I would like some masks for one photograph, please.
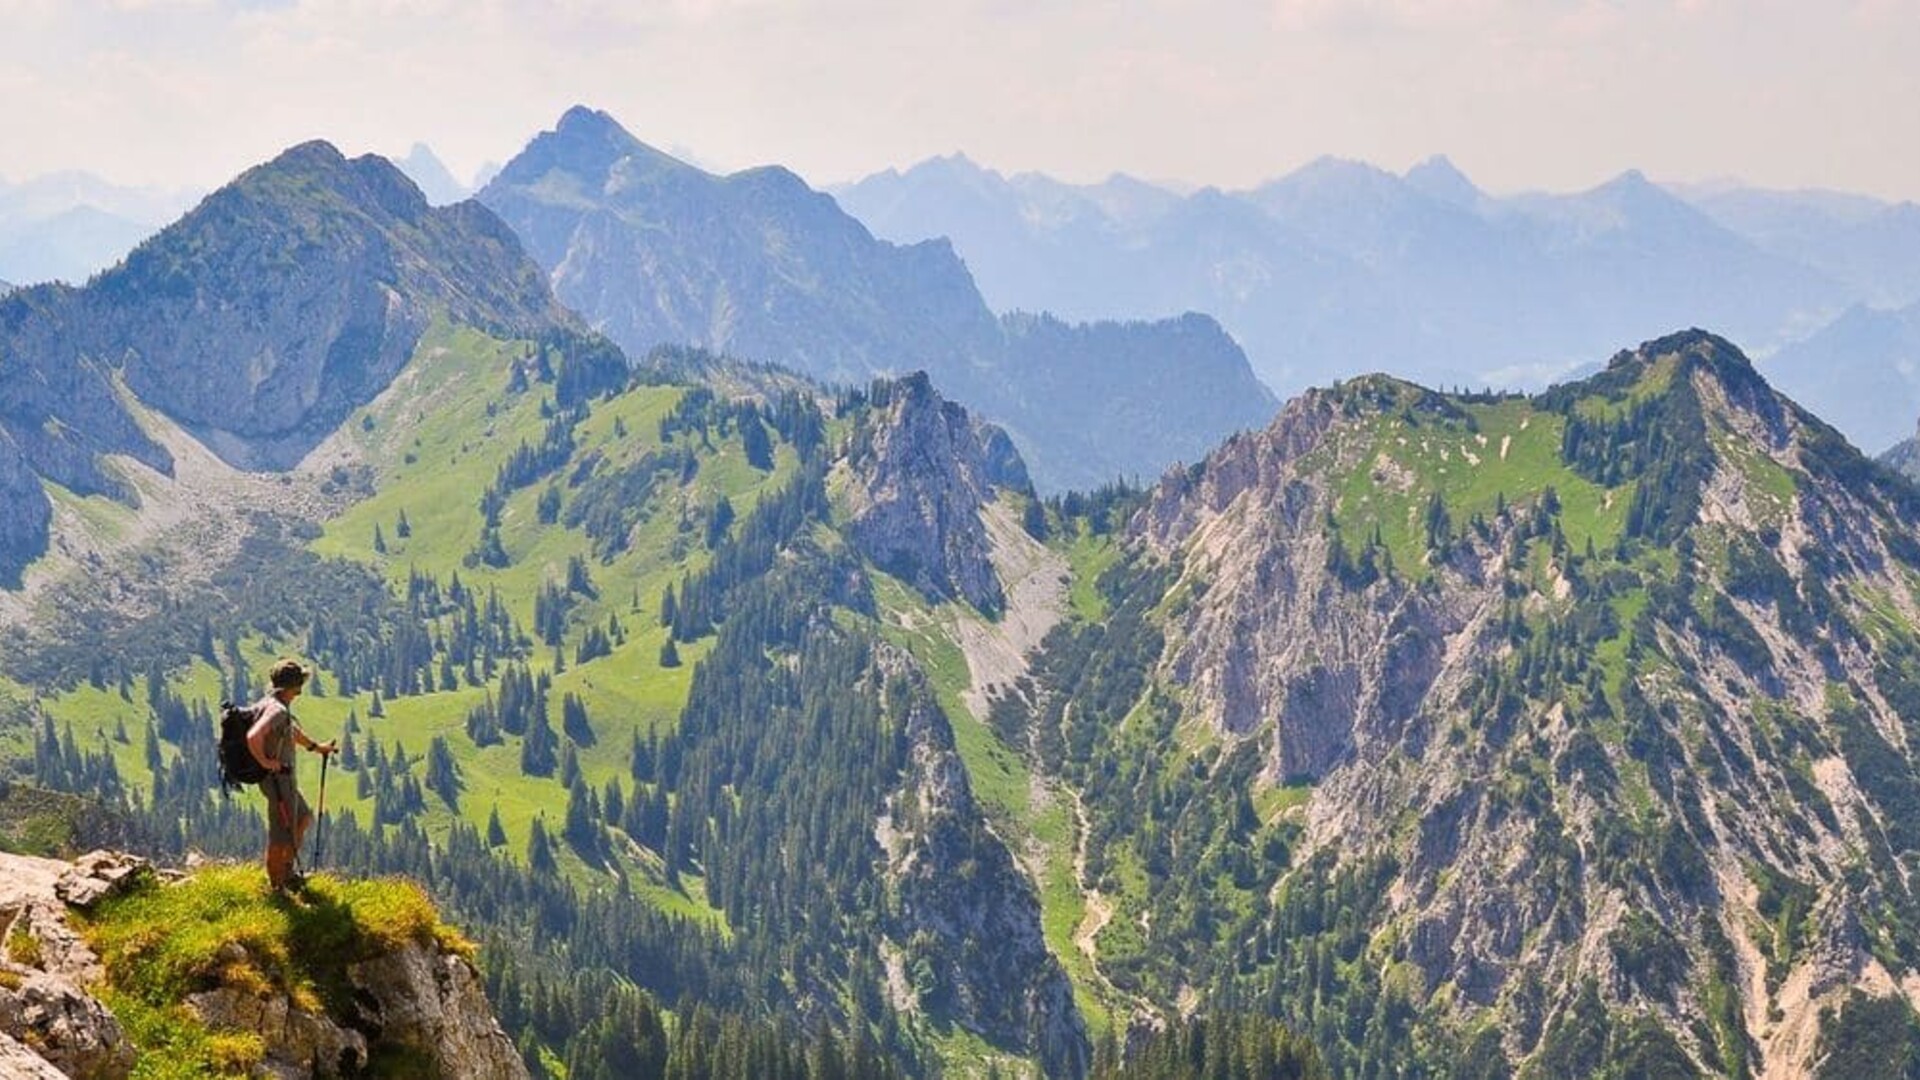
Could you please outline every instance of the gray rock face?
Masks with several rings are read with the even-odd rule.
[[[528,1076],[524,1062],[494,1016],[473,965],[462,957],[416,945],[349,968],[349,977],[360,993],[363,1012],[359,1025],[377,1033],[381,1043],[412,1048],[445,1078],[482,1077],[516,1078]]]
[[[857,548],[877,565],[912,584],[930,598],[963,598],[984,612],[998,612],[1004,604],[1004,593],[990,560],[990,545],[979,509],[993,497],[987,455],[965,410],[940,398],[923,373],[880,387],[887,400],[876,399],[876,416],[849,461],[850,534]]]
[[[117,1080],[130,1074],[137,1057],[118,1021],[106,1007],[66,978],[48,974],[28,975],[17,990],[0,986],[0,1030],[34,1048],[49,1064],[76,1080]]]
[[[0,1075],[13,1080],[70,1080],[67,1076],[45,1059],[9,1035],[0,1032]]]
[[[912,758],[903,790],[893,799],[883,831],[888,852],[888,878],[893,884],[892,917],[907,967],[921,972],[917,1007],[939,1012],[998,1045],[1017,1047],[1038,1058],[1047,1077],[1084,1076],[1090,1061],[1090,1044],[1065,972],[1047,950],[1041,931],[1039,901],[1001,842],[983,824],[945,718],[923,698],[906,720]]]
[[[1334,444],[1342,403],[1331,394],[1311,393],[1291,403],[1265,432],[1233,440],[1209,460],[1199,479],[1180,473],[1165,477],[1137,526],[1149,544],[1169,552],[1200,532],[1207,538],[1187,554],[1194,574],[1209,582],[1207,601],[1194,606],[1169,659],[1171,678],[1192,690],[1194,711],[1230,734],[1243,736],[1272,724],[1271,772],[1278,777],[1315,778],[1335,767],[1365,736],[1392,739],[1404,730],[1444,673],[1461,679],[1466,653],[1448,660],[1441,646],[1469,629],[1501,595],[1478,564],[1489,552],[1465,550],[1436,570],[1446,588],[1421,590],[1402,580],[1383,579],[1354,594],[1331,567],[1327,521],[1337,494],[1318,482],[1326,454],[1344,452]]]

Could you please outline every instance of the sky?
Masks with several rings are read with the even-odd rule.
[[[606,110],[642,140],[720,170],[779,162],[820,186],[958,151],[1005,172],[1032,170],[1087,183],[1120,171],[1148,179],[1245,189],[1327,154],[1399,169],[1441,152],[1490,191],[1586,189],[1632,167],[1672,182],[1732,178],[1768,188],[1825,187],[1920,201],[1920,3],[1915,0],[1010,0],[329,0],[0,0],[0,177],[12,182],[73,168],[123,183],[206,189],[300,141],[324,137],[348,152],[399,155],[424,140],[461,180],[513,155],[573,103]]]

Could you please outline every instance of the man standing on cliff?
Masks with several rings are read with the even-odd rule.
[[[270,693],[255,705],[256,718],[247,735],[248,750],[268,773],[259,784],[267,798],[268,830],[265,863],[270,885],[276,893],[302,884],[294,870],[297,854],[313,816],[297,787],[293,765],[296,746],[325,755],[335,752],[335,742],[317,743],[302,731],[290,710],[291,702],[301,694],[310,673],[293,659],[283,658],[275,662],[269,672]]]

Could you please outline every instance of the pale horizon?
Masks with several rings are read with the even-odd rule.
[[[958,151],[993,169],[1093,184],[1115,173],[1196,187],[1251,188],[1326,155],[1367,162],[1396,173],[1439,152],[1490,193],[1587,190],[1633,168],[1660,182],[1700,183],[1731,176],[1760,189],[1829,189],[1900,201],[1920,198],[1920,68],[1920,5],[1874,0],[1824,6],[1720,0],[1456,0],[1285,0],[1113,6],[1066,2],[1013,5],[1000,0],[901,7],[864,0],[684,0],[641,8],[608,0],[454,2],[450,0],[0,0],[8,35],[0,45],[0,175],[13,183],[72,169],[130,186],[208,189],[308,138],[397,158],[424,141],[464,184],[487,162],[505,162],[574,103],[607,111],[643,141],[724,171],[780,163],[823,188]]]

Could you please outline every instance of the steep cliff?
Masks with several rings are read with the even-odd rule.
[[[845,472],[850,536],[863,555],[933,598],[962,598],[984,612],[997,612],[1004,605],[1004,593],[989,556],[990,545],[980,511],[994,498],[993,475],[1019,474],[1007,461],[990,458],[982,434],[964,409],[941,398],[923,373],[875,386],[874,413],[862,428],[842,468]]]
[[[493,1017],[471,962],[471,948],[441,924],[418,887],[398,882],[342,882],[320,877],[295,899],[270,897],[258,872],[250,868],[205,868],[187,875],[157,871],[132,856],[97,851],[72,863],[0,853],[0,924],[6,947],[0,958],[0,1062],[11,1076],[125,1077],[151,1054],[175,1068],[294,1077],[349,1075],[382,1068],[425,1077],[525,1077],[527,1069]]]

